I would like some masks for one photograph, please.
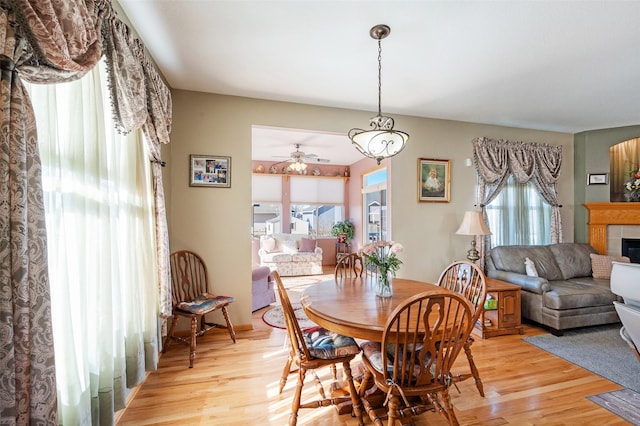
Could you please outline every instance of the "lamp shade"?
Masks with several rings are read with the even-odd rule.
[[[456,232],[456,234],[465,235],[487,235],[491,234],[489,229],[485,222],[481,211],[466,211],[461,224],[459,228]]]

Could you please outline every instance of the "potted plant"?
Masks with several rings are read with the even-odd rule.
[[[350,240],[354,238],[354,225],[347,219],[337,223],[332,226],[331,233],[333,236],[337,236],[338,242],[345,243],[349,244]]]

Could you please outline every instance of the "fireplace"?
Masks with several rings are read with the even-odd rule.
[[[622,238],[622,249],[621,251],[623,256],[629,257],[632,263],[640,263],[640,239],[632,238]]]
[[[598,253],[603,255],[607,254],[607,227],[610,225],[640,225],[640,202],[598,202],[596,203],[585,203],[584,205],[588,212],[588,231],[589,243]],[[616,247],[621,247],[617,243]]]

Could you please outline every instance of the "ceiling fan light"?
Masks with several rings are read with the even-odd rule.
[[[306,170],[307,166],[305,163],[298,159],[292,164],[288,166],[289,170],[299,172]]]

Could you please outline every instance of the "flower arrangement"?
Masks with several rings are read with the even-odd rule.
[[[379,274],[378,279],[378,294],[385,297],[391,296],[391,290],[390,275],[394,277],[402,262],[396,255],[405,250],[401,244],[390,241],[377,241],[364,245],[359,251],[361,255],[365,257],[368,263],[375,266]]]
[[[625,194],[625,199],[630,200],[638,199],[640,196],[640,168],[639,170],[630,172],[630,178],[624,185],[626,193]]]

